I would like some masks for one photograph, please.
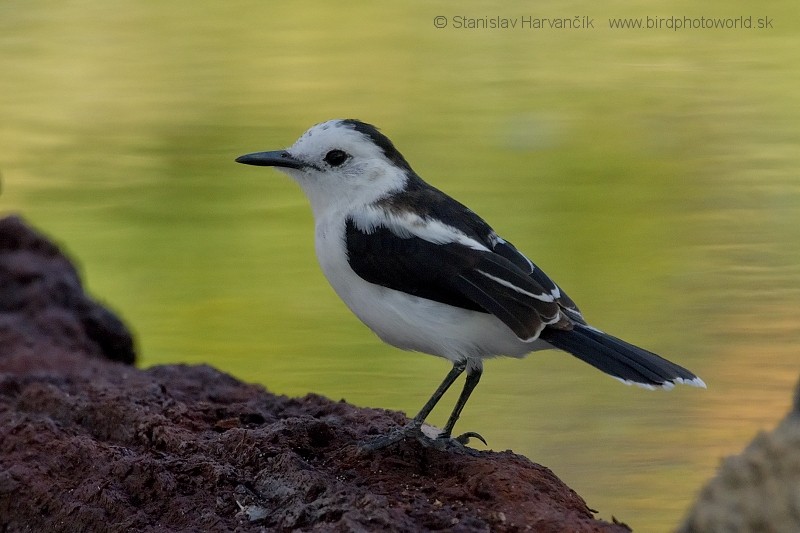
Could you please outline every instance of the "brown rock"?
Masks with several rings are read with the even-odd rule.
[[[0,220],[0,531],[410,531],[457,531],[624,532],[628,527],[595,520],[585,502],[547,469],[511,452],[442,451],[411,439],[377,452],[359,452],[358,442],[407,422],[403,414],[355,407],[314,395],[296,399],[273,395],[258,386],[242,383],[208,366],[171,365],[139,370],[119,362],[133,362],[133,344],[122,322],[84,295],[74,269],[54,245],[27,229],[18,218]]]

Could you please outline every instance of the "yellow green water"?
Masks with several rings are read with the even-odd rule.
[[[138,2],[5,0],[0,6],[0,212],[19,212],[78,258],[89,290],[119,312],[137,333],[141,366],[175,362],[208,363],[281,394],[300,395],[310,391],[362,405],[416,412],[447,371],[445,361],[384,346],[344,308],[322,278],[313,255],[311,216],[300,190],[276,172],[233,164],[238,154],[288,145],[309,125],[332,117],[355,117],[381,125],[422,176],[478,211],[563,286],[594,324],[665,355],[701,374],[710,388],[652,392],[625,387],[565,354],[547,351],[525,360],[493,360],[456,429],[480,431],[494,449],[512,449],[554,470],[607,519],[614,515],[640,531],[666,531],[677,524],[692,498],[723,456],[737,451],[759,430],[772,427],[786,410],[799,372],[800,236],[800,31],[795,2],[781,0],[766,7],[716,1],[698,5],[674,1],[650,5],[506,2],[502,8],[483,2],[340,3],[274,2]],[[771,30],[611,30],[608,17],[772,17]],[[456,17],[594,17],[593,30],[464,30],[451,26]],[[450,393],[430,421],[442,424],[455,395]],[[434,28],[435,16],[448,16],[449,27]]]

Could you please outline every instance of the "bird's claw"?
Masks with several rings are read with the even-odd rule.
[[[475,438],[481,441],[484,445],[488,446],[488,443],[486,441],[479,433],[470,431],[471,432],[466,432],[452,439],[465,446],[468,444],[471,438]]]

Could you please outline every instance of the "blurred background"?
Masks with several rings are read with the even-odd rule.
[[[494,450],[511,449],[551,468],[608,521],[614,515],[641,532],[673,529],[723,456],[739,451],[759,430],[771,428],[786,413],[799,372],[800,236],[800,109],[799,26],[795,2],[780,0],[758,8],[747,3],[662,1],[657,3],[505,2],[502,9],[481,1],[317,4],[302,2],[138,2],[6,0],[0,4],[0,212],[20,214],[77,258],[90,292],[119,313],[137,334],[141,367],[170,363],[206,363],[287,396],[313,392],[358,404],[416,413],[449,369],[447,361],[386,347],[350,314],[328,286],[313,257],[312,216],[300,189],[276,171],[233,164],[239,154],[288,146],[311,124],[335,117],[361,118],[384,129],[422,177],[472,207],[544,269],[576,300],[591,323],[689,367],[708,383],[708,390],[680,387],[668,393],[626,387],[562,352],[542,352],[524,360],[491,360],[456,430],[481,432]],[[609,18],[685,17],[769,17],[772,29],[611,29]],[[595,19],[587,29],[462,29],[454,17],[576,17]],[[456,389],[428,419],[442,425],[455,398]],[[447,27],[435,28],[436,16],[447,17]]]

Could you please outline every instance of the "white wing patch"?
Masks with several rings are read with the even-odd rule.
[[[422,217],[415,213],[409,211],[397,212],[390,212],[373,204],[351,212],[351,218],[358,229],[371,235],[378,227],[385,227],[401,238],[417,237],[431,243],[438,244],[456,243],[475,250],[484,251],[490,251],[486,246],[454,227],[429,217]]]

